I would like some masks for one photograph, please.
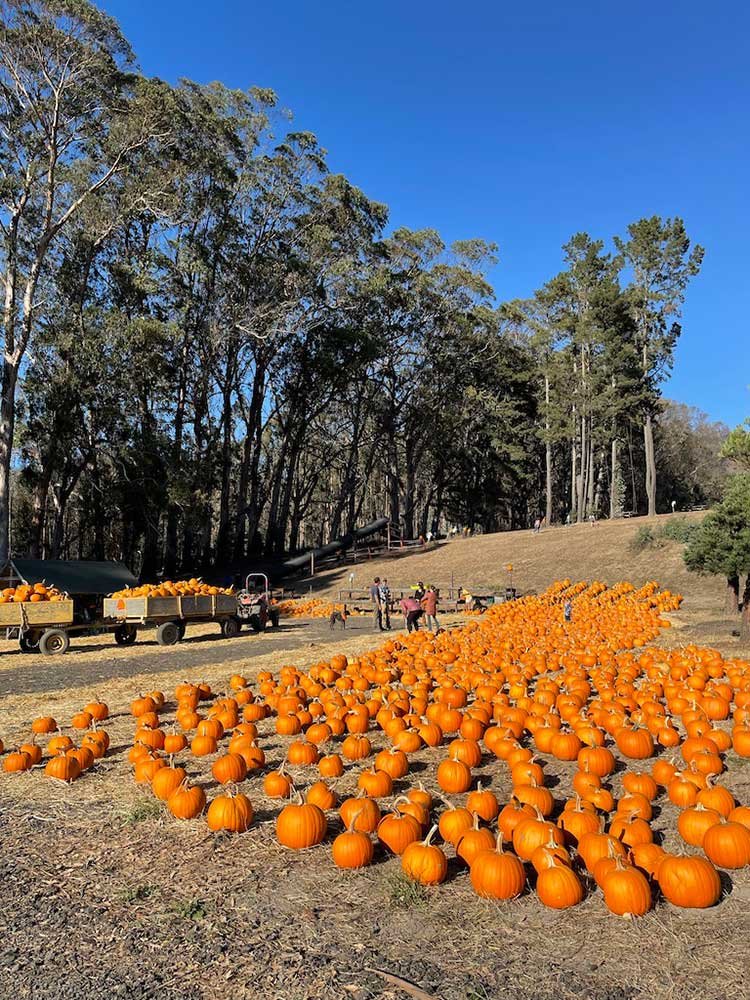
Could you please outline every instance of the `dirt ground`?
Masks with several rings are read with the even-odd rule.
[[[506,905],[482,900],[473,893],[466,870],[451,857],[447,884],[423,891],[404,881],[398,860],[376,853],[375,864],[357,873],[340,873],[331,860],[330,841],[341,825],[335,812],[330,813],[327,842],[308,851],[288,852],[276,844],[273,824],[279,806],[265,797],[259,772],[241,784],[255,807],[255,820],[248,833],[234,837],[210,834],[203,820],[180,824],[134,781],[127,757],[135,725],[127,707],[138,691],[159,688],[167,694],[166,720],[172,720],[174,686],[184,679],[208,681],[216,692],[224,691],[233,671],[254,679],[259,671],[293,663],[305,668],[341,650],[352,656],[381,644],[367,619],[352,620],[346,634],[331,633],[326,622],[285,622],[279,633],[210,642],[201,635],[172,650],[146,644],[119,650],[98,639],[83,640],[69,656],[47,660],[2,649],[0,657],[0,735],[9,747],[27,738],[32,718],[51,713],[63,724],[89,699],[98,696],[110,705],[110,753],[70,787],[46,778],[40,771],[0,776],[0,875],[4,895],[0,918],[0,1000],[98,1000],[108,998],[179,1000],[342,1000],[405,1000],[705,1000],[750,996],[750,869],[733,873],[720,904],[708,911],[678,910],[663,902],[639,922],[622,920],[607,912],[600,892],[590,893],[581,906],[559,913],[544,908],[532,892]],[[718,645],[728,655],[750,657],[750,647],[735,640],[717,605],[690,609],[689,601],[660,640],[667,645]],[[750,804],[750,765],[729,753],[726,782],[740,802]],[[487,758],[474,773],[505,802],[511,790],[506,766]],[[574,766],[544,757],[545,772],[556,800],[568,798]],[[678,849],[675,809],[662,797],[653,825],[666,849]],[[435,750],[422,749],[396,791],[422,779],[433,789]],[[269,769],[281,763],[289,739],[275,735],[272,719],[258,726]],[[215,791],[208,758],[181,762],[212,796]],[[341,800],[354,791],[361,765],[349,765],[334,787]],[[317,775],[316,769],[290,769],[302,791]],[[376,750],[386,744],[380,730],[371,737]],[[619,794],[621,778],[617,772],[610,784]]]

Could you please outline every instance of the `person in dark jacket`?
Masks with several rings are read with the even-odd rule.
[[[380,587],[380,577],[375,577],[373,583],[369,589],[369,594],[373,607],[373,627],[379,631],[383,631],[383,608]]]

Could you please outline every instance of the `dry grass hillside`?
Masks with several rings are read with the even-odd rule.
[[[544,590],[554,579],[600,580],[609,584],[628,579],[636,585],[655,579],[664,587],[683,594],[691,609],[721,612],[725,588],[721,578],[703,578],[687,572],[683,559],[684,545],[658,536],[668,522],[680,519],[698,522],[704,517],[704,512],[629,519],[547,529],[536,535],[529,530],[461,538],[396,558],[375,559],[318,574],[313,582],[315,587],[333,595],[348,585],[349,573],[355,572],[354,587],[366,587],[374,575],[387,577],[392,588],[406,587],[418,580],[446,586],[453,580],[455,584],[473,588],[504,589],[509,578],[504,568],[510,562],[513,566],[513,584],[523,592]],[[645,526],[651,527],[658,544],[639,551],[632,549],[636,534]]]

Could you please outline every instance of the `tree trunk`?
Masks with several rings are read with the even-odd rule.
[[[231,395],[232,389],[229,374],[227,374],[223,395],[222,418],[222,433],[219,520],[216,548],[216,559],[219,564],[225,563],[231,554],[230,523],[231,477],[233,444],[232,433],[232,406]]]
[[[188,340],[186,335],[182,344],[180,370],[174,420],[174,431],[172,451],[172,476],[179,476],[181,472],[185,412],[187,393]],[[180,509],[173,497],[169,497],[166,514],[164,557],[163,563],[165,576],[171,580],[175,577],[178,564],[178,529]]]
[[[29,550],[31,558],[39,559],[43,557],[44,545],[43,547],[44,532],[47,515],[49,489],[52,475],[54,460],[52,450],[47,454],[42,456],[42,467],[40,476],[35,486],[32,503],[31,536]]]
[[[545,402],[546,406],[545,427],[545,513],[546,523],[549,527],[552,521],[552,446],[550,438],[550,421],[549,417],[550,397],[550,387],[549,376],[545,373]]]
[[[11,551],[10,525],[11,511],[11,463],[15,424],[15,399],[17,380],[17,367],[6,359],[3,364],[2,383],[0,401],[0,566],[6,563]]]
[[[646,468],[645,483],[645,487],[648,500],[648,516],[652,517],[656,515],[656,468],[653,435],[653,426],[650,412],[646,417],[644,424],[644,444]]]
[[[738,576],[731,576],[727,578],[726,609],[729,615],[737,615],[739,611],[739,597],[740,581]]]
[[[611,444],[611,462],[610,485],[610,520],[614,520],[618,516],[619,512],[617,508],[618,499],[616,495],[618,476],[618,442],[616,437],[613,437]]]

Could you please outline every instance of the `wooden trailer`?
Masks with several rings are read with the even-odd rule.
[[[156,642],[162,645],[171,645],[183,638],[187,624],[214,621],[220,622],[222,635],[233,638],[241,631],[241,623],[238,614],[237,598],[230,594],[165,597],[132,597],[106,598],[103,603],[103,614],[106,620],[125,630],[134,642],[139,627],[156,627]]]
[[[56,588],[66,596],[63,601],[11,603],[0,605],[0,628],[5,628],[9,638],[17,638],[22,652],[65,653],[69,649],[71,633],[114,631],[116,640],[119,632],[102,621],[102,603],[104,595],[118,589],[137,585],[137,580],[123,564],[115,562],[72,560],[41,560],[13,557],[5,565],[0,573],[0,589],[43,583]]]

